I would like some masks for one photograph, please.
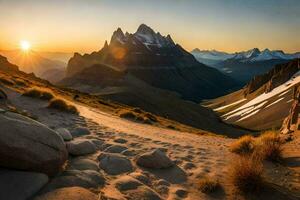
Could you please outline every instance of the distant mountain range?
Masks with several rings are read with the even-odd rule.
[[[0,55],[4,56],[12,63],[19,66],[20,70],[29,73],[33,73],[37,76],[44,79],[48,80],[54,83],[62,79],[64,76],[67,63],[60,60],[63,60],[63,58],[67,58],[67,54],[61,53],[52,53],[40,52],[32,51],[24,52],[20,50],[0,50]]]
[[[299,110],[298,101],[299,96],[296,91],[299,89],[300,81],[300,59],[294,59],[283,64],[279,64],[273,67],[271,70],[264,74],[253,77],[249,83],[242,89],[226,96],[213,100],[211,105],[214,110],[220,113],[224,121],[254,130],[265,130],[275,128],[280,128],[284,119],[288,116],[293,101],[297,101],[293,108],[293,116],[292,123],[297,123]]]
[[[185,99],[196,101],[207,98],[211,98],[225,94],[235,87],[236,83],[229,77],[221,73],[217,70],[198,62],[193,55],[186,51],[178,44],[173,41],[170,35],[163,36],[159,33],[154,32],[151,28],[142,23],[134,34],[124,33],[119,27],[113,34],[109,44],[106,42],[104,46],[100,51],[82,55],[77,53],[70,59],[67,69],[67,78],[64,82],[70,83],[72,79],[83,80],[90,82],[101,82],[102,87],[114,86],[120,82],[120,73],[123,80],[128,74],[154,87],[168,90],[179,93]],[[112,77],[117,77],[116,80],[112,80]],[[115,75],[109,76],[108,72]],[[100,75],[105,73],[105,77]],[[97,80],[92,80],[93,76]],[[104,68],[110,68],[109,70]]]
[[[230,76],[238,81],[242,84],[244,84],[251,80],[255,76],[266,72],[271,69],[274,65],[284,63],[289,60],[294,59],[300,57],[300,52],[291,54],[286,53],[280,50],[276,50],[272,51],[268,49],[261,51],[257,48],[255,48],[250,50],[241,52],[231,53],[221,52],[214,50],[210,51],[206,50],[202,50],[196,49],[191,52],[199,62],[201,62],[218,69],[222,72]]]

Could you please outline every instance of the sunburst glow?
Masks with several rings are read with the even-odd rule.
[[[30,42],[26,41],[27,40],[23,40],[20,42],[20,46],[23,51],[28,51],[31,47],[31,46]]]

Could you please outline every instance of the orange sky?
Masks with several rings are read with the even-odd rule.
[[[87,52],[98,50],[103,46],[105,40],[110,40],[111,34],[117,27],[121,27],[124,31],[135,32],[140,23],[145,23],[163,34],[171,34],[174,40],[188,50],[196,48],[205,49],[214,49],[231,52],[245,50],[256,47],[260,48],[281,49],[288,52],[300,51],[300,16],[300,1],[294,0],[288,0],[284,1],[276,0],[261,1],[255,0],[248,2],[239,3],[233,0],[224,1],[220,0],[157,0],[148,1],[142,0],[56,0],[49,1],[19,0],[0,0],[0,10],[1,16],[0,25],[1,29],[0,36],[0,49],[17,49],[21,40],[31,41],[33,49],[42,51]]]

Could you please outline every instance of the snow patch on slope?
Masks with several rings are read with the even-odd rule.
[[[268,101],[269,99],[278,95],[278,96],[282,96],[288,92],[289,92],[292,87],[300,83],[300,71],[299,71],[295,74],[294,74],[292,78],[283,84],[275,88],[270,92],[268,93],[264,93],[253,99],[247,103],[236,109],[230,112],[229,112],[222,116],[225,120],[235,117],[246,115],[246,116],[239,120],[238,121],[244,120],[245,119],[253,115],[253,112],[257,113],[258,111],[257,110],[264,106]],[[279,101],[278,99],[277,102],[271,102],[271,103],[268,107],[272,104],[278,103]],[[281,98],[280,101],[282,100]]]

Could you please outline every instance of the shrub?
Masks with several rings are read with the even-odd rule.
[[[50,92],[46,91],[42,91],[41,97],[40,98],[44,100],[50,100],[54,98],[54,95]]]
[[[232,144],[231,143],[230,150],[233,152],[239,154],[249,154],[253,152],[254,148],[254,138],[252,136],[246,135],[247,136],[243,136],[236,141]]]
[[[267,132],[263,134],[258,138],[256,150],[256,154],[263,160],[265,159],[270,161],[279,162],[282,160],[283,146],[283,142],[279,135],[280,134],[278,134],[274,132]]]
[[[73,114],[77,114],[78,112],[77,108],[75,106],[67,104],[68,103],[65,100],[61,99],[54,98],[56,99],[52,99],[49,103],[48,108],[51,108],[66,112],[73,113]]]
[[[220,186],[219,182],[217,180],[207,177],[200,180],[199,184],[199,188],[201,192],[206,193],[211,193],[217,190]]]
[[[41,95],[41,90],[34,88],[32,88],[28,90],[23,93],[23,97],[24,96],[35,98],[40,98],[42,94]]]
[[[23,95],[28,97],[37,98],[45,100],[50,100],[54,98],[54,96],[51,92],[43,90],[36,88],[32,88],[28,90],[23,93]]]
[[[136,115],[136,114],[130,111],[124,110],[126,111],[122,110],[123,111],[119,112],[119,116],[122,118],[133,120],[135,120],[137,116]]]
[[[246,193],[253,192],[258,192],[263,186],[263,165],[261,161],[256,156],[252,155],[250,156],[241,156],[239,159],[232,162],[231,171],[231,180],[234,186],[235,186],[241,191]]]

